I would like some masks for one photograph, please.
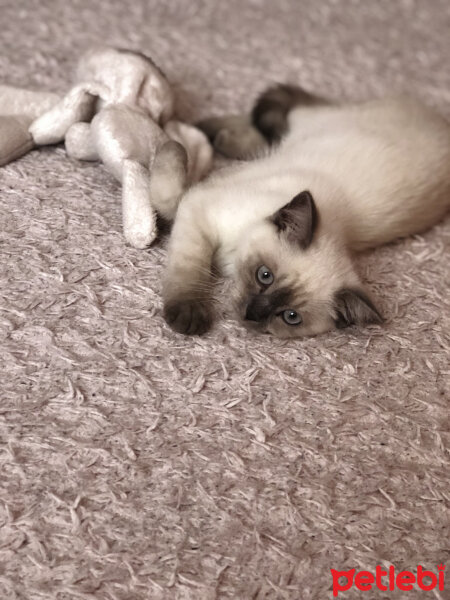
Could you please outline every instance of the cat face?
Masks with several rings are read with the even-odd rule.
[[[319,217],[312,195],[306,191],[301,193],[270,217],[252,229],[239,250],[236,268],[236,281],[235,303],[238,314],[244,325],[250,329],[284,338],[315,335],[337,327],[341,328],[354,324],[361,325],[381,321],[381,316],[363,290],[348,254],[335,238],[320,230]]]

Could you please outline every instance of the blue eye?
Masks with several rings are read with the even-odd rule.
[[[257,270],[256,273],[256,277],[257,281],[265,286],[268,286],[272,284],[274,280],[274,276],[270,269],[265,265],[261,265]]]
[[[284,311],[283,310],[282,317],[283,319],[286,324],[291,325],[299,325],[302,321],[301,317],[295,310],[289,309]]]

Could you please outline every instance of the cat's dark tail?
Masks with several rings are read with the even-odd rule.
[[[260,95],[255,104],[251,114],[252,123],[263,135],[269,144],[277,143],[288,130],[288,116],[291,110],[298,106],[307,106],[326,105],[332,102],[313,94],[297,86],[286,84],[280,84],[269,88]]]

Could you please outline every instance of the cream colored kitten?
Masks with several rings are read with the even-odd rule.
[[[232,155],[263,153],[257,160],[224,169],[189,190],[180,202],[169,244],[169,257],[164,289],[165,318],[173,329],[183,334],[202,334],[210,327],[213,316],[211,307],[212,267],[233,278],[236,285],[235,302],[238,316],[246,326],[282,337],[293,337],[318,334],[333,328],[382,321],[381,316],[365,292],[352,260],[352,253],[427,229],[442,218],[450,206],[450,125],[427,107],[407,98],[378,100],[356,105],[332,105],[293,87],[281,86],[269,90],[257,101],[251,120],[238,118],[206,123],[203,127],[222,151]],[[270,150],[264,148],[280,138],[281,142]]]

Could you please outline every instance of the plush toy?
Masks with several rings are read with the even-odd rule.
[[[180,197],[188,185],[204,177],[212,165],[212,149],[205,135],[197,128],[172,119],[174,108],[174,94],[164,75],[147,56],[132,51],[104,47],[91,50],[82,57],[77,68],[75,87],[62,99],[55,95],[16,89],[8,86],[0,86],[0,166],[15,159],[37,146],[65,142],[67,155],[82,160],[101,160],[107,168],[122,184],[123,227],[126,240],[134,247],[144,248],[154,240],[157,234],[155,211],[170,219],[174,217]]]

